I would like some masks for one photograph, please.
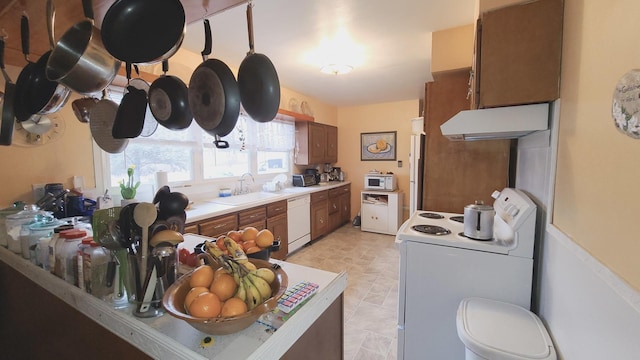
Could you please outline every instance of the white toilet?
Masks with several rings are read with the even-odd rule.
[[[465,354],[465,360],[557,360],[556,353],[550,337],[545,327],[539,318],[533,313],[519,306],[498,301],[481,298],[467,298],[462,300],[458,308],[456,321],[458,336],[466,347]]]

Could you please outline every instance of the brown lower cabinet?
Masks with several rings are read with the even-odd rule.
[[[104,359],[152,359],[148,355],[118,336],[103,327],[0,260],[0,324],[0,347],[3,359],[75,359],[79,358]],[[343,327],[343,295],[341,294],[302,335],[299,339],[284,355],[282,359],[339,359],[343,357],[344,336]]]
[[[317,192],[311,194],[311,203],[310,207],[311,215],[311,240],[315,240],[329,232],[329,211],[328,190]]]
[[[250,226],[260,230],[269,228],[276,238],[280,237],[286,241],[281,241],[281,246],[279,251],[271,253],[270,257],[281,260],[285,259],[288,251],[286,242],[287,236],[287,224],[286,219],[287,213],[286,200],[280,201],[216,217],[187,224],[185,227],[185,233],[192,233],[215,238],[221,235],[227,234],[229,231],[243,229]]]

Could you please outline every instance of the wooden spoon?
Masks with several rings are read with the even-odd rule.
[[[157,212],[156,208],[153,204],[142,202],[135,207],[133,215],[135,223],[142,228],[142,240],[141,268],[140,272],[141,282],[143,285],[146,277],[148,249],[149,245],[148,229],[155,221],[157,217]]]

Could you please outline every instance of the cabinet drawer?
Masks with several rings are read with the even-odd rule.
[[[350,192],[350,186],[348,185],[345,185],[329,190],[329,197],[331,198],[339,196],[344,193],[346,193]]]
[[[311,194],[311,203],[313,203],[324,200],[328,199],[328,191],[326,190],[324,191],[316,192]]]
[[[197,224],[193,224],[195,225],[191,225],[185,226],[184,231],[184,233],[188,233],[197,234],[199,233],[199,229]]]
[[[270,218],[287,212],[287,202],[286,200],[282,200],[274,203],[269,204],[268,203],[266,207],[267,217]]]
[[[226,233],[232,230],[236,230],[238,226],[238,219],[236,214],[232,214],[234,215],[230,215],[217,218],[199,224],[199,233],[206,236],[215,237]]]
[[[266,209],[263,205],[262,207],[258,207],[242,211],[238,215],[238,227],[244,227],[248,224],[258,222],[266,219]]]

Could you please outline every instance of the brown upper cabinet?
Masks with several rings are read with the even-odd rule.
[[[296,144],[294,156],[294,161],[296,165],[305,165],[325,163],[333,163],[337,162],[338,155],[337,148],[337,127],[313,122],[300,121],[296,123],[295,127],[296,133]]]
[[[499,8],[482,13],[477,23],[476,36],[472,74],[472,107],[481,108],[548,102],[559,98],[563,23],[563,0],[533,0]]]

